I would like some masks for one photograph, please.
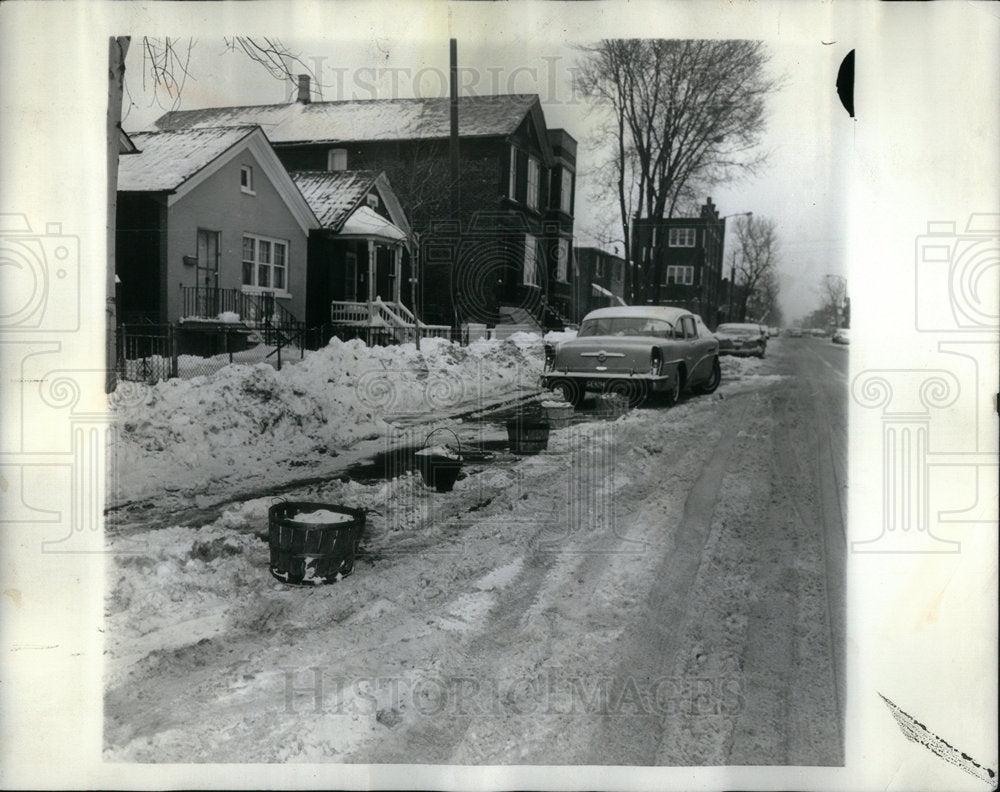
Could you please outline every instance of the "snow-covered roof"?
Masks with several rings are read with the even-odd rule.
[[[209,108],[168,112],[155,122],[159,129],[187,129],[252,124],[261,125],[271,143],[400,140],[447,138],[450,130],[450,99],[433,97],[412,99],[356,100]],[[459,97],[459,136],[464,137],[504,136],[512,134],[539,100],[536,94],[506,94],[498,95]]]
[[[660,318],[673,323],[680,316],[689,314],[691,312],[684,309],[674,307],[645,305],[647,306],[621,306],[602,308],[589,312],[583,319],[604,318],[616,318],[635,317]]]
[[[340,236],[370,238],[375,238],[393,242],[405,243],[408,237],[404,232],[389,221],[365,205],[357,209],[345,222],[341,230]]]
[[[378,171],[290,171],[290,175],[322,226],[334,230],[339,230],[350,214],[372,190],[379,175]]]
[[[592,283],[592,293],[597,296],[601,296],[610,297],[618,301],[619,305],[624,306],[628,305],[622,299],[607,289],[595,283]]]
[[[171,192],[215,160],[232,147],[254,132],[255,126],[242,125],[237,127],[196,129],[180,131],[154,131],[133,133],[128,136],[139,152],[121,158],[119,162],[118,190],[132,192]]]

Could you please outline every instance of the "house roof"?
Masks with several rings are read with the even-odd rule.
[[[403,243],[407,242],[407,236],[404,232],[389,221],[366,206],[361,206],[346,221],[341,231],[341,237],[356,237],[368,239],[380,239],[392,242]]]
[[[258,126],[235,127],[172,131],[137,132],[129,136],[140,152],[119,159],[118,192],[149,192],[166,193],[166,206],[171,207],[245,151],[251,153],[262,171],[305,233],[319,227],[317,218],[274,152],[266,136]]]
[[[118,178],[118,190],[129,192],[172,192],[235,145],[253,133],[257,127],[245,125],[226,128],[198,129],[178,131],[154,131],[133,133],[128,136],[139,152],[120,159]]]
[[[159,129],[175,129],[257,124],[263,128],[272,143],[327,143],[357,141],[430,139],[447,138],[450,131],[450,99],[436,98],[355,100],[212,108],[168,112],[155,122]],[[538,97],[534,93],[459,97],[459,136],[464,137],[506,136],[514,133],[529,112],[540,112]]]
[[[372,190],[379,175],[378,171],[290,171],[290,175],[322,226],[334,230],[339,230],[345,221]]]

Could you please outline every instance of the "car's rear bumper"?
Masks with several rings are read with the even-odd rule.
[[[630,381],[646,384],[651,390],[656,391],[666,390],[671,382],[671,374],[656,376],[645,374],[631,374],[623,372],[564,372],[554,371],[544,373],[541,378],[541,387],[548,389],[558,381],[564,381],[568,380],[576,383],[586,390],[599,391],[604,389],[611,381]]]

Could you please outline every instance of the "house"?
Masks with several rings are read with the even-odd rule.
[[[431,327],[416,317],[402,301],[403,294],[410,289],[411,261],[413,238],[406,216],[384,173],[373,171],[341,171],[291,171],[290,176],[317,218],[320,227],[310,234],[305,295],[305,324],[311,328],[331,323],[340,328],[380,328],[377,339],[400,341],[410,337],[408,331],[419,324],[425,335],[445,335],[450,327]],[[373,340],[373,333],[352,332],[347,334]]]
[[[577,142],[565,130],[548,129],[538,96],[518,94],[460,98],[458,102],[459,184],[451,184],[449,150],[450,110],[449,98],[311,102],[308,77],[301,77],[297,101],[287,104],[213,108],[168,112],[155,123],[163,131],[247,124],[263,126],[279,158],[290,171],[384,171],[420,241],[413,254],[417,271],[416,308],[425,321],[455,326],[467,322],[519,322],[557,327],[572,311],[571,263]],[[400,299],[412,309],[414,299],[402,288]]]
[[[578,323],[587,312],[599,308],[626,304],[624,299],[625,277],[625,259],[595,247],[578,247],[573,250],[576,264],[575,291],[575,319]]]
[[[130,138],[138,152],[122,158],[119,165],[116,228],[116,274],[120,282],[118,314],[121,323],[181,324],[181,341],[189,351],[207,351],[221,324],[235,324],[248,336],[261,326],[292,325],[305,317],[308,241],[310,232],[321,227],[316,216],[273,151],[260,126],[132,133]]]
[[[647,274],[646,293],[648,303],[681,307],[700,315],[709,327],[715,327],[718,322],[724,321],[727,307],[721,290],[725,231],[725,218],[721,218],[712,200],[708,198],[697,217],[660,219],[636,218],[633,225],[633,255],[638,265],[636,269]]]

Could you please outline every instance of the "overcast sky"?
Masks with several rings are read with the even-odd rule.
[[[751,211],[776,220],[781,242],[782,305],[787,320],[798,318],[817,306],[820,282],[826,274],[843,274],[846,243],[842,169],[839,165],[852,134],[853,121],[839,104],[834,85],[839,64],[849,49],[825,44],[818,40],[768,46],[772,76],[783,79],[783,87],[771,97],[761,148],[769,157],[758,173],[714,188],[711,196],[723,216]],[[587,101],[573,92],[572,73],[581,56],[575,46],[590,41],[500,40],[458,40],[461,94],[538,93],[549,128],[564,128],[579,141],[576,223],[576,245],[596,244],[595,232],[619,221],[615,195],[597,195],[590,173],[614,142],[595,133],[598,118]],[[284,40],[284,44],[319,78],[313,99],[366,99],[448,95],[448,40]],[[229,50],[222,38],[203,37],[194,42],[178,109],[280,102],[294,100],[294,90],[243,55]],[[172,105],[164,91],[154,94],[141,40],[137,37],[129,53],[124,127],[128,132],[151,128],[155,119]],[[177,39],[179,53],[186,58],[190,39]]]

